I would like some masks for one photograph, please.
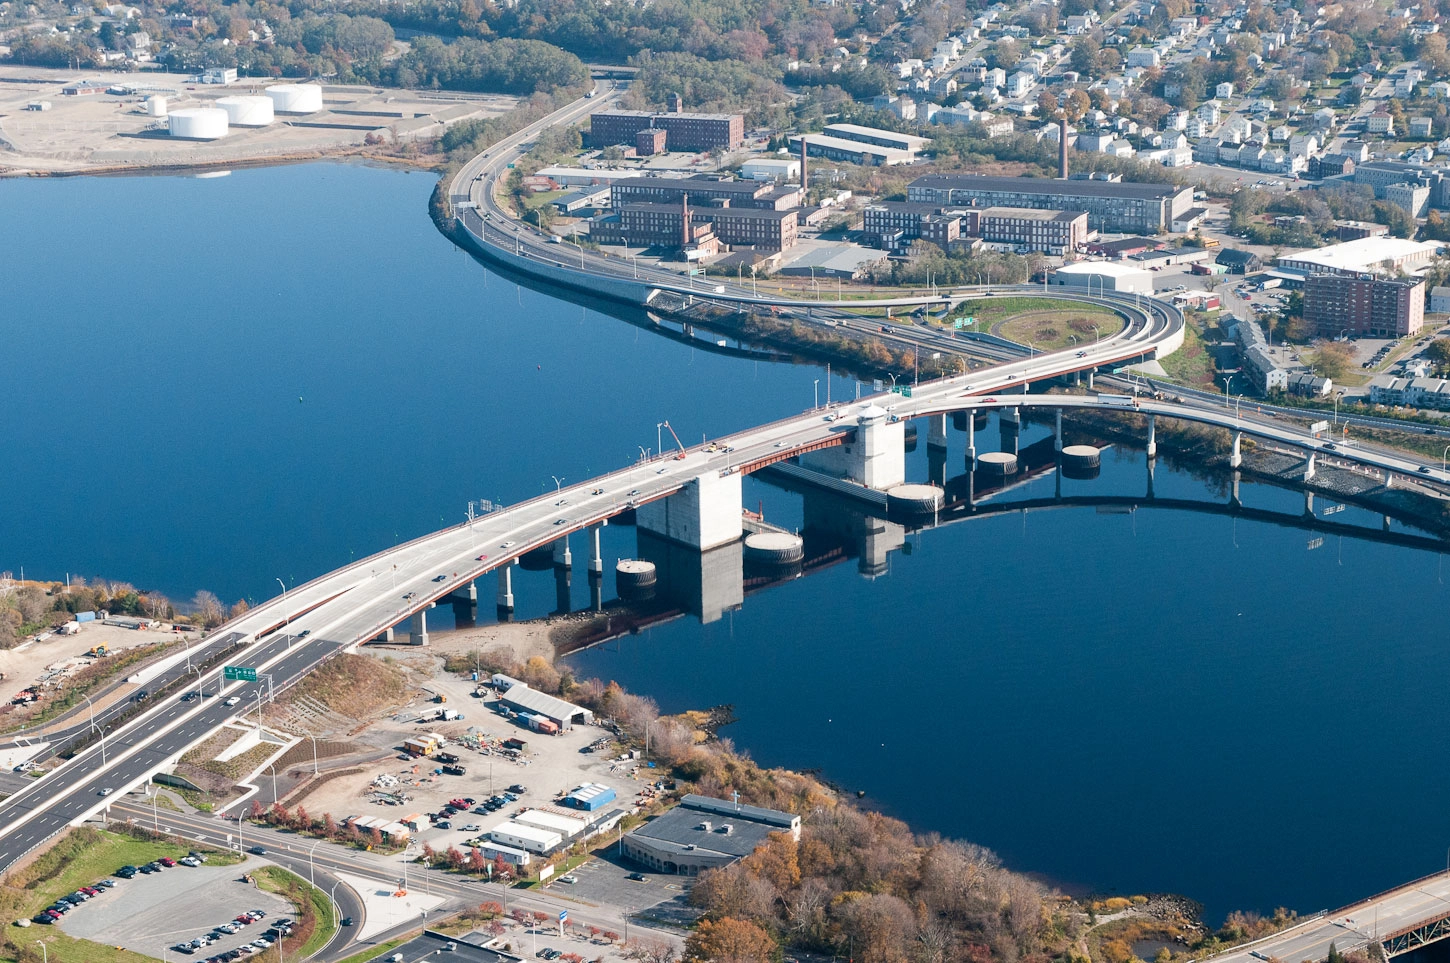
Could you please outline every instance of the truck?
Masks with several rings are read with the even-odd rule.
[[[460,762],[460,758],[455,754],[444,752],[437,752],[434,757],[438,762],[445,764],[456,764]]]
[[[463,719],[463,715],[459,711],[451,709],[442,709],[437,712],[437,721],[459,721]]]
[[[452,764],[442,766],[442,772],[448,775],[461,776],[466,774],[466,768],[460,765]]]
[[[1137,407],[1137,401],[1135,397],[1124,395],[1098,393],[1097,400],[1100,404],[1106,404],[1127,407]]]

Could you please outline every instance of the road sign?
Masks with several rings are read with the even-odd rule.
[[[562,923],[567,922],[568,918],[568,910],[561,910],[558,915],[558,920]]]
[[[1309,429],[1311,434],[1316,434],[1328,430],[1330,426],[1329,421],[1319,421],[1312,424]]]
[[[229,681],[241,681],[254,682],[258,680],[256,668],[238,666],[224,666],[224,680]]]

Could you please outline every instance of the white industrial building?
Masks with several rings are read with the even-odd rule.
[[[490,861],[500,857],[511,866],[518,868],[526,868],[532,863],[533,855],[525,850],[493,842],[485,842],[479,847],[484,858]]]
[[[1440,242],[1421,242],[1384,236],[1362,238],[1278,257],[1278,267],[1314,274],[1326,273],[1344,275],[1354,275],[1368,272],[1393,274],[1399,271],[1411,273],[1433,261],[1442,246]]]
[[[1087,293],[1107,291],[1148,294],[1153,294],[1153,276],[1149,271],[1121,263],[1094,261],[1084,261],[1066,265],[1053,272],[1051,279],[1053,285],[1083,288]]]
[[[800,163],[798,159],[781,157],[783,158],[753,158],[743,163],[740,172],[742,178],[761,181],[768,180],[783,182],[798,180],[800,176]]]
[[[563,837],[557,832],[509,820],[489,831],[488,836],[494,842],[510,847],[542,855],[551,853],[562,845]]]
[[[616,180],[635,177],[639,175],[638,171],[632,169],[616,170],[555,166],[543,168],[535,172],[535,176],[547,178],[562,187],[573,187],[609,184]]]
[[[695,876],[704,870],[726,866],[752,853],[774,833],[787,833],[799,841],[801,829],[800,815],[690,794],[683,797],[679,806],[640,826],[624,837],[621,846],[626,856],[657,871]]]
[[[571,842],[586,832],[590,825],[587,820],[574,817],[560,815],[552,812],[536,809],[530,809],[513,817],[515,823],[558,834],[566,841]]]

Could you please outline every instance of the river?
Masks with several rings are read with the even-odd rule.
[[[1175,891],[1203,901],[1214,922],[1231,908],[1320,910],[1436,869],[1450,837],[1443,736],[1446,591],[1439,552],[1333,535],[1222,514],[1225,479],[1188,472],[1160,458],[1154,494],[1203,505],[1105,510],[1089,506],[991,514],[911,534],[870,578],[853,559],[747,595],[742,607],[706,624],[687,616],[571,657],[577,671],[615,679],[672,710],[732,702],[740,721],[724,732],[763,764],[812,769],[916,827],[989,845],[1011,866],[1077,891]],[[668,419],[687,443],[808,408],[825,371],[708,350],[659,336],[642,315],[551,296],[490,272],[438,235],[425,214],[433,175],[331,163],[235,172],[230,176],[0,180],[0,218],[10,239],[3,262],[0,492],[0,567],[32,577],[111,576],[184,599],[199,589],[256,600],[390,544],[462,519],[468,500],[513,502],[633,461]],[[1142,495],[1147,484],[1142,452],[1113,448],[1096,480],[1063,482],[1063,495]],[[745,500],[788,528],[807,521],[809,499],[751,476]],[[517,576],[520,618],[553,608],[549,574]],[[1245,505],[1298,513],[1300,493],[1245,483]],[[609,526],[606,559],[634,554],[634,529]],[[1054,495],[1054,479],[1045,476],[986,504]],[[947,468],[960,474],[964,435],[951,431]],[[1353,507],[1333,517],[1376,529],[1380,519]],[[928,477],[924,430],[908,475]],[[589,599],[582,572],[573,580],[575,605]],[[838,375],[829,388],[838,399],[856,388]]]

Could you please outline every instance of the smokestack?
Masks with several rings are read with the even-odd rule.
[[[800,164],[801,168],[800,172],[801,188],[803,194],[808,188],[808,148],[807,139],[803,133],[800,142]]]
[[[688,204],[688,194],[682,195],[682,228],[681,243],[682,251],[687,251],[690,245],[691,235],[690,212]]]
[[[1069,175],[1068,162],[1068,122],[1065,115],[1059,119],[1059,179],[1067,180]]]
[[[676,93],[671,93],[668,99],[668,111],[671,113],[682,113],[683,109],[682,98],[680,94]]]

